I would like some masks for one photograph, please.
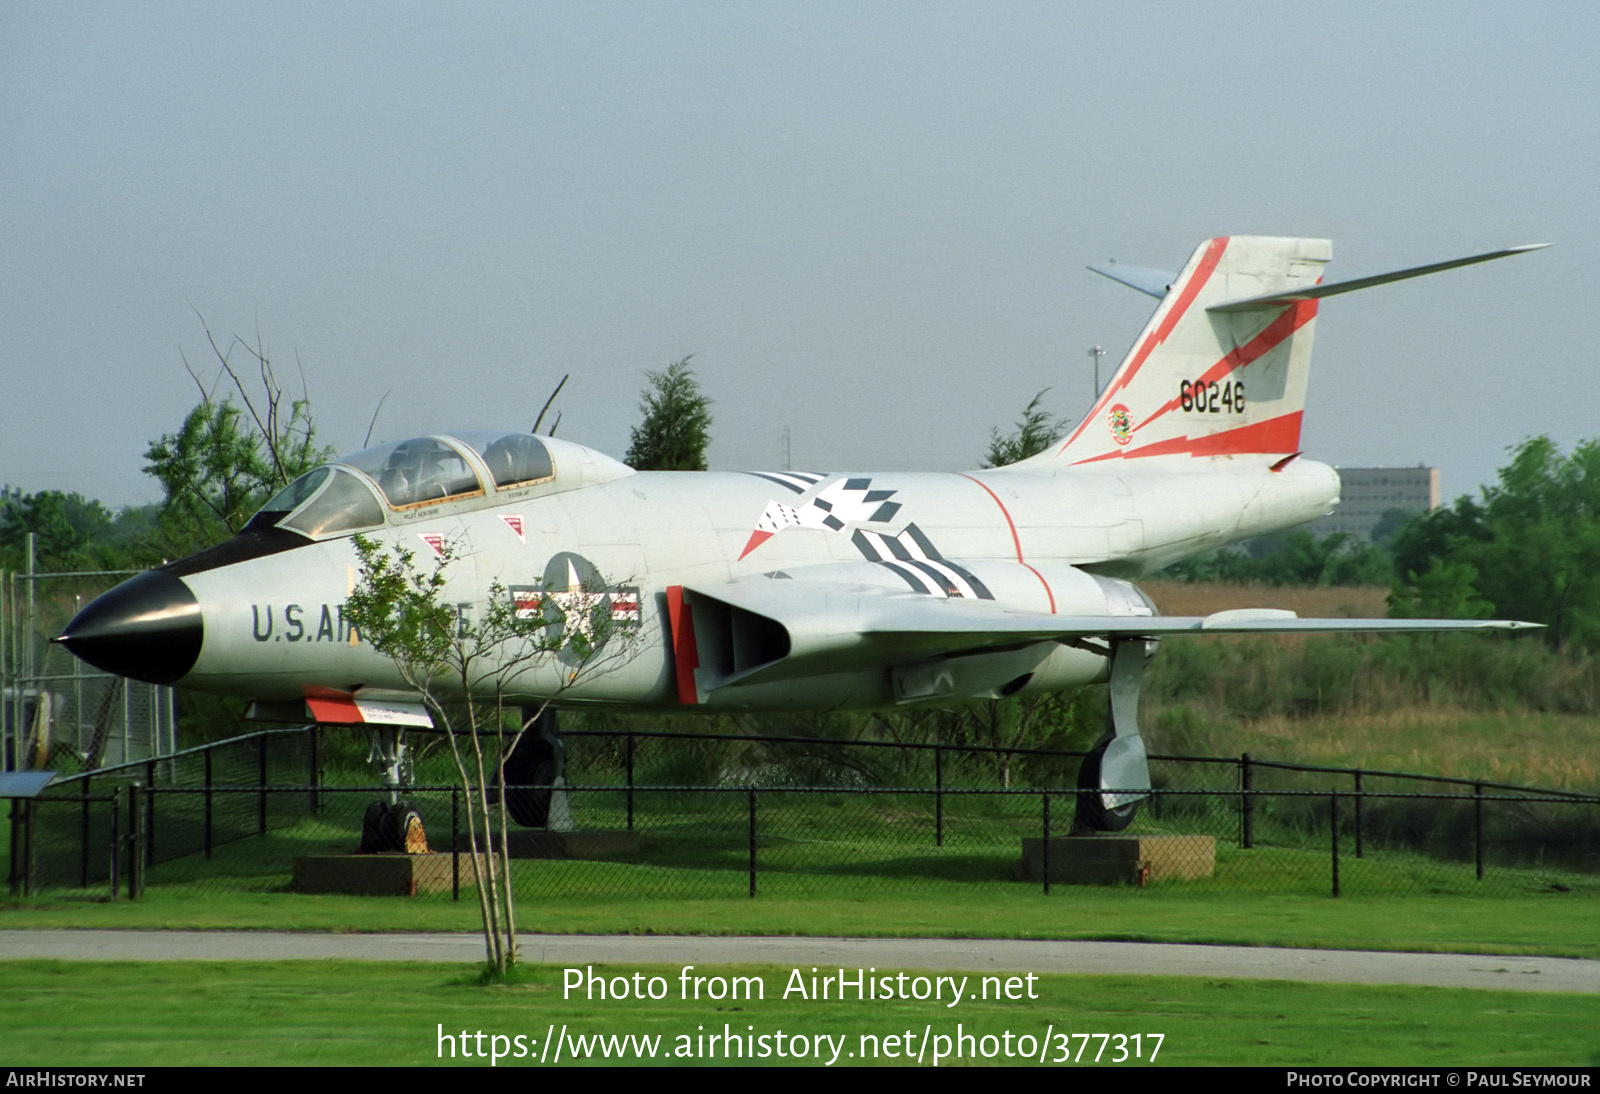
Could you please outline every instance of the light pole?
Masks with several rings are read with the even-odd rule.
[[[1097,400],[1101,390],[1100,386],[1099,371],[1100,360],[1106,352],[1103,347],[1099,345],[1095,345],[1088,352],[1090,356],[1094,359],[1094,396]]]

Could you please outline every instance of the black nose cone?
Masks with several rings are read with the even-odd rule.
[[[192,669],[200,652],[203,636],[202,616],[197,600],[182,579],[159,569],[136,576],[92,601],[69,624],[57,640],[82,661],[112,673],[162,685],[174,684]]]

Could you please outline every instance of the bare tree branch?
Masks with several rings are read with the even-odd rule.
[[[529,433],[537,434],[539,427],[551,405],[570,377],[570,373],[563,376],[547,399]],[[552,436],[554,431],[554,426],[552,426]],[[559,413],[557,420],[559,423]]]
[[[375,425],[382,407],[392,390],[392,387],[381,397],[376,407],[369,423],[369,426],[361,448],[367,448],[370,444]]]

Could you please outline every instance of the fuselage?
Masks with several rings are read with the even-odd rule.
[[[941,599],[957,610],[1084,616],[1149,613],[1148,601],[1129,582],[1193,554],[1321,516],[1337,501],[1337,475],[1324,465],[1301,459],[1139,460],[1112,467],[989,470],[966,473],[773,473],[635,472],[580,446],[551,442],[554,470],[545,481],[499,491],[490,481],[466,496],[384,510],[383,523],[362,533],[379,544],[409,551],[424,569],[449,552],[442,599],[469,617],[484,610],[491,590],[535,604],[542,596],[607,596],[613,622],[606,649],[581,673],[552,656],[518,674],[512,693],[522,700],[646,707],[828,708],[893,704],[891,671],[918,658],[915,650],[836,655],[795,680],[686,692],[678,660],[686,654],[668,602],[674,591],[788,579],[846,595],[853,589]],[[173,577],[193,599],[168,614],[199,625],[199,644],[175,642],[171,659],[101,666],[178,685],[271,701],[296,701],[314,691],[391,693],[409,688],[393,663],[359,639],[344,604],[360,577],[352,535],[337,533],[242,559],[214,550],[168,568],[162,595],[181,601]],[[1032,688],[1060,689],[1104,678],[1104,656],[1063,645],[1044,656],[998,652],[987,656],[1030,656]],[[93,604],[64,637],[91,632]],[[159,630],[146,629],[144,646],[161,645]],[[80,642],[80,654],[95,662],[93,643]]]
[[[1105,679],[1112,653],[1175,631],[1153,619],[1155,609],[1132,582],[1191,555],[1322,517],[1339,499],[1334,470],[1299,456],[1313,337],[1321,301],[1344,293],[1527,251],[1511,248],[1338,283],[1322,278],[1332,245],[1321,239],[1225,236],[1203,241],[1176,275],[1115,277],[1158,299],[1154,311],[1113,376],[1069,435],[1012,467],[966,473],[638,473],[589,448],[531,434],[474,431],[418,437],[366,449],[309,472],[279,492],[235,539],[119,585],[80,612],[59,640],[84,660],[117,674],[293,705],[317,692],[401,696],[416,689],[348,623],[346,602],[359,581],[356,533],[410,554],[425,568],[446,559],[442,597],[467,625],[502,596],[560,647],[514,674],[512,701],[765,709],[818,709],[959,701],[1075,686]],[[610,617],[599,655],[574,665],[570,650],[594,647],[583,628],[602,608]],[[1267,631],[1277,623],[1220,615],[1200,629]]]

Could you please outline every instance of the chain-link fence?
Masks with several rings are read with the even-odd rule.
[[[196,858],[203,869],[218,847],[282,830],[316,812],[320,803],[319,732],[307,729],[265,731],[156,758],[127,763],[55,781],[40,799],[11,802],[8,875],[13,893],[75,888],[99,894],[115,887],[116,878],[128,878],[130,865],[151,866]],[[267,789],[293,785],[293,790]]]
[[[34,770],[84,771],[174,752],[177,746],[177,713],[173,690],[112,675],[90,667],[51,641],[86,603],[135,571],[35,572],[31,565],[22,571],[0,571],[0,771]]]
[[[976,885],[1031,892],[1064,880],[1043,855],[1072,855],[1061,842],[1034,843],[1035,862],[1025,866],[1024,842],[1065,836],[1073,825],[1075,753],[1038,753],[1032,771],[1060,770],[1067,778],[1043,788],[961,786],[994,767],[980,750],[942,746],[918,749],[796,739],[574,734],[568,741],[569,785],[557,791],[572,830],[511,844],[513,879],[519,894],[566,899],[938,893]],[[1325,893],[1523,893],[1555,889],[1600,895],[1600,798],[1427,777],[1210,758],[1154,757],[1154,788],[1123,837],[1129,858],[1111,880],[1163,889]],[[76,780],[14,810],[9,873],[14,891],[80,891],[98,898],[118,883],[223,891],[288,890],[306,858],[354,853],[370,805],[390,800],[385,788],[319,779],[319,734],[309,729],[265,733]],[[465,847],[465,792],[437,778],[441,756],[419,760],[421,784],[404,790],[436,852]],[[467,856],[442,854],[433,873],[445,900],[471,872]],[[1204,863],[1173,876],[1159,867],[1160,842],[1176,837]],[[932,786],[868,785],[888,768]],[[673,772],[698,776],[716,785],[656,781]],[[821,774],[833,785],[796,784],[793,779]]]

